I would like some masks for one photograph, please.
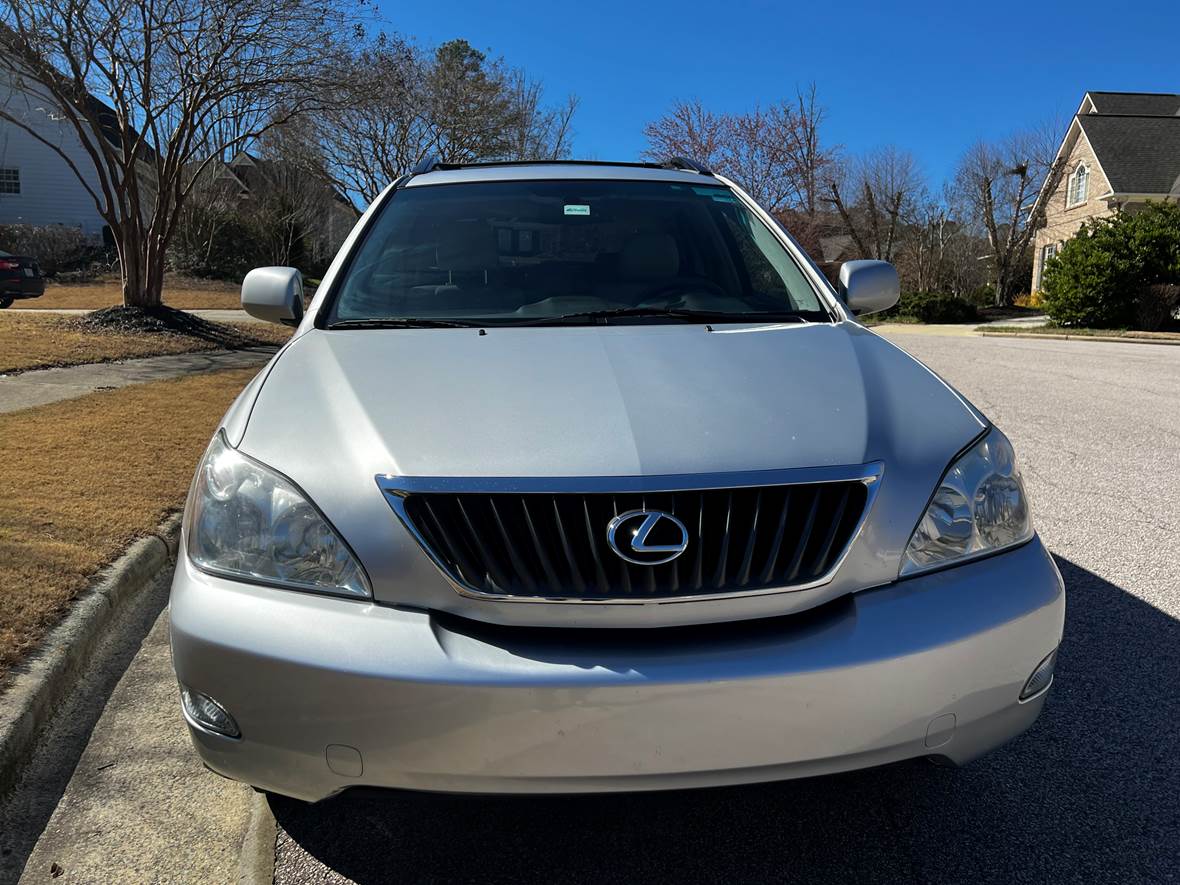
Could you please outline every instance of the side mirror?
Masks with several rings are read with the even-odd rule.
[[[870,314],[886,310],[896,304],[900,296],[900,284],[896,268],[891,263],[875,260],[856,260],[843,263],[839,273],[839,292],[849,310],[855,315]]]
[[[293,326],[298,325],[303,316],[303,287],[301,274],[296,268],[272,266],[252,269],[244,278],[241,291],[241,303],[244,310],[252,316],[261,320]]]

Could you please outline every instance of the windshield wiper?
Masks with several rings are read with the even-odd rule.
[[[584,311],[520,321],[517,325],[534,325],[557,324],[573,320],[606,320],[617,317],[669,317],[687,321],[714,322],[809,322],[801,313],[787,311],[758,311],[740,312],[654,307],[624,307]]]
[[[481,324],[468,321],[459,321],[431,318],[371,318],[339,320],[326,326],[329,330],[338,329],[385,329],[408,328],[479,328]]]

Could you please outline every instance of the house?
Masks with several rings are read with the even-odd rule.
[[[36,92],[32,87],[18,83],[9,72],[0,70],[0,103],[6,111],[33,129],[35,135],[10,121],[0,118],[0,225],[61,225],[78,229],[96,241],[102,238],[105,225],[88,187],[96,193],[102,193],[93,163],[72,125],[55,112],[52,100]],[[85,186],[70,166],[71,162],[84,177]],[[49,145],[57,146],[69,158],[68,162]]]
[[[1180,201],[1180,94],[1105,92],[1087,92],[1058,150],[1053,172],[1046,179],[1033,210],[1043,209],[1043,221],[1034,238],[1033,289],[1040,289],[1045,263],[1076,233],[1083,222],[1123,211],[1134,212],[1148,201]]]
[[[258,210],[270,210],[277,225],[294,227],[304,239],[305,257],[315,263],[326,263],[334,256],[358,219],[358,213],[350,200],[340,192],[298,165],[287,161],[262,158],[241,150],[227,163],[217,165],[214,175],[218,183],[243,203],[253,203]]]

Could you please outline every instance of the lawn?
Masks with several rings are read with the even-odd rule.
[[[8,670],[59,621],[71,602],[102,566],[114,560],[135,537],[151,532],[168,513],[181,507],[197,462],[227,406],[255,373],[253,369],[221,372],[107,391],[0,416],[0,599],[0,686]]]
[[[83,328],[77,318],[58,316],[0,312],[0,374],[39,368],[111,361],[130,358],[218,349],[225,343],[181,334],[151,334],[110,331],[91,331]],[[242,346],[263,345],[280,345],[290,337],[292,329],[276,325],[244,322],[224,324],[241,339],[228,342]]]
[[[41,309],[79,309],[92,310],[122,304],[121,284],[118,275],[108,275],[92,282],[60,284],[47,279],[45,293],[39,298],[18,301],[14,306],[18,308]],[[208,280],[169,274],[165,278],[162,301],[169,306],[185,310],[216,309],[241,309],[240,297],[241,281]],[[320,280],[308,277],[304,281],[305,296],[311,298]]]
[[[51,280],[47,281],[45,292],[40,298],[19,301],[15,307],[35,309],[85,309],[90,310],[122,304],[122,288],[116,276],[83,283],[59,284]],[[206,309],[240,309],[240,283],[189,278],[170,275],[165,280],[163,301],[170,306],[185,310]]]

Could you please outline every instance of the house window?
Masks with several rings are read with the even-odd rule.
[[[1079,165],[1069,180],[1067,205],[1072,207],[1085,202],[1087,198],[1088,180],[1088,167],[1084,165]]]
[[[16,168],[0,168],[0,194],[21,194],[20,170]]]

